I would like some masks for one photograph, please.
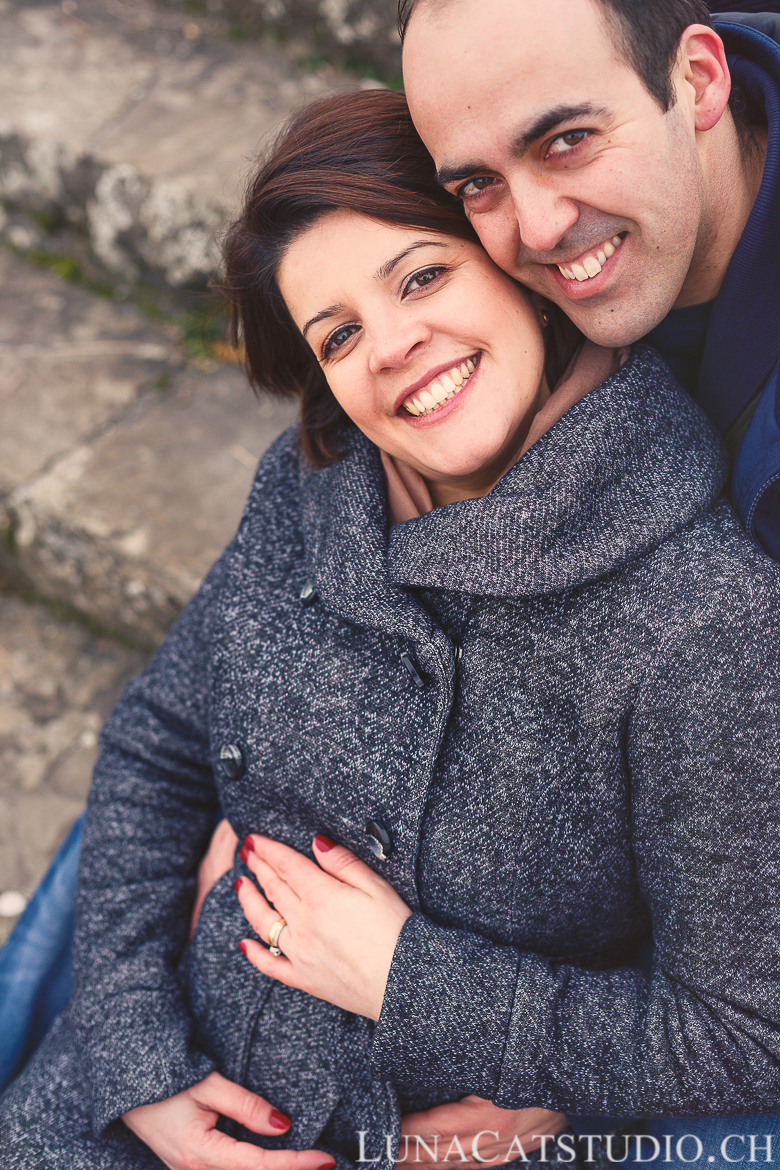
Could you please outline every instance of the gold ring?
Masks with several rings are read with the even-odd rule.
[[[278,946],[277,941],[281,932],[287,924],[285,918],[280,918],[270,927],[269,935],[270,953],[275,956],[279,956],[283,953]]]

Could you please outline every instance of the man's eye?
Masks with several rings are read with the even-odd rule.
[[[350,324],[341,327],[329,336],[324,343],[322,353],[325,358],[331,355],[334,350],[344,346],[350,339],[360,328],[357,324]]]
[[[434,283],[441,274],[446,271],[446,268],[441,266],[433,266],[419,271],[415,273],[410,277],[403,290],[404,296],[410,292],[418,291]]]
[[[458,197],[465,200],[476,197],[496,184],[496,178],[489,176],[481,176],[470,180],[463,185],[457,192]]]
[[[577,130],[560,135],[553,140],[548,151],[548,156],[553,155],[565,155],[581,144],[589,134],[589,130]]]

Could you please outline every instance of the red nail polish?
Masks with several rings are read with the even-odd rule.
[[[252,837],[249,835],[245,837],[244,844],[248,851],[254,851],[254,845]]]
[[[331,839],[323,834],[317,834],[314,839],[314,844],[320,851],[325,852],[330,851],[337,844]]]
[[[275,1109],[271,1112],[269,1120],[271,1125],[278,1129],[286,1129],[292,1124],[291,1119],[279,1111]]]
[[[234,884],[234,888],[237,894],[239,892],[243,879],[240,877],[235,880]]]
[[[335,1167],[336,1163],[335,1159],[330,1159],[322,1163],[315,1170],[332,1170],[333,1167]]]
[[[238,944],[239,949],[241,950],[244,955],[247,955],[247,943],[242,939]]]
[[[248,863],[249,850],[243,845],[239,851],[239,855],[244,864]]]

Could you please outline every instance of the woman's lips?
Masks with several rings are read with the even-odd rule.
[[[438,375],[423,389],[412,393],[402,404],[402,409],[414,417],[426,417],[437,412],[449,401],[457,396],[472,377],[479,363],[479,353],[453,366],[445,372]]]

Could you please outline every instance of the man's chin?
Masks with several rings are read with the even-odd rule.
[[[565,292],[543,267],[535,270],[530,267],[516,274],[516,278],[559,306],[590,341],[608,348],[624,347],[642,339],[664,319],[672,308],[677,294],[673,281],[664,282],[660,287],[652,288],[641,282],[623,280],[619,282],[620,291],[614,286],[591,296],[568,297]],[[630,290],[627,294],[623,291],[627,283]]]
[[[624,347],[642,339],[664,319],[670,308],[655,306],[643,312],[635,305],[629,307],[620,301],[589,305],[585,302],[573,302],[565,298],[555,297],[555,301],[588,339],[599,345],[609,348]]]

